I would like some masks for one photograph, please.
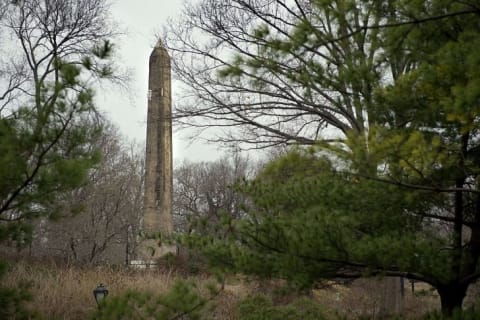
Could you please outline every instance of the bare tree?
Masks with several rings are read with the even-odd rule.
[[[242,214],[242,207],[247,199],[235,189],[235,185],[245,179],[252,178],[257,165],[246,157],[242,157],[239,153],[233,153],[213,162],[203,162],[193,163],[186,160],[174,170],[174,218],[175,228],[177,232],[189,232],[194,226],[195,222],[200,218],[207,221],[212,227],[217,224],[223,215],[228,215],[234,218],[240,218]]]
[[[368,24],[378,25],[383,18],[378,5],[364,2],[358,6],[342,6],[341,2],[333,1],[328,9],[322,10],[308,1],[258,0],[205,0],[187,4],[180,19],[169,21],[164,33],[165,42],[173,57],[173,69],[178,78],[184,85],[183,100],[177,103],[175,117],[179,123],[200,128],[222,127],[224,135],[208,137],[212,140],[226,142],[240,141],[258,147],[295,143],[310,145],[316,143],[320,138],[329,141],[322,133],[328,128],[336,130],[337,134],[344,134],[352,130],[358,133],[364,132],[368,122],[368,107],[372,101],[373,88],[382,80],[386,66],[380,59],[380,38],[378,29],[362,29]],[[365,30],[358,36],[345,37],[355,30]],[[343,37],[342,41],[330,41]],[[340,76],[347,71],[349,76]]]
[[[313,145],[321,141],[325,143],[342,143],[347,135],[368,138],[369,128],[379,121],[374,102],[375,91],[398,78],[418,65],[418,59],[404,40],[412,28],[421,24],[439,24],[449,17],[477,15],[478,9],[475,1],[452,1],[452,7],[458,4],[458,10],[449,13],[423,11],[392,1],[331,1],[325,2],[273,0],[201,0],[186,3],[181,16],[170,20],[164,27],[163,38],[172,57],[174,74],[183,86],[182,99],[176,103],[174,116],[179,124],[197,127],[209,140],[227,143],[242,142],[243,146],[258,148],[281,144]],[[384,30],[403,26],[395,40],[386,38]]]
[[[96,162],[96,153],[90,142],[98,136],[100,125],[93,99],[94,93],[92,85],[102,79],[113,81],[122,80],[116,74],[112,59],[112,45],[110,41],[115,35],[113,25],[109,18],[107,0],[27,0],[23,1],[2,2],[3,15],[0,20],[0,30],[2,42],[0,60],[0,166],[0,221],[4,222],[0,228],[11,222],[20,223],[44,214],[51,214],[57,211],[57,196],[82,184],[87,176],[88,168]]]
[[[69,193],[62,201],[64,210],[63,215],[58,221],[44,221],[42,230],[36,235],[44,241],[37,241],[40,246],[34,250],[38,255],[54,257],[60,257],[70,262],[88,264],[101,262],[120,263],[131,260],[136,251],[137,241],[142,214],[143,192],[143,153],[134,145],[123,145],[118,130],[109,126],[98,143],[102,154],[102,160],[95,168],[90,171],[90,182],[86,185]]]
[[[84,79],[79,83],[74,83],[80,88],[86,88],[91,81],[107,75],[111,79],[120,79],[113,71],[112,61],[103,59],[111,55],[111,46],[109,42],[115,35],[113,22],[108,18],[108,10],[109,6],[106,0],[68,0],[64,1],[54,0],[28,0],[6,5],[6,14],[0,22],[1,30],[5,35],[3,39],[5,43],[2,47],[2,58],[1,65],[10,72],[3,72],[2,77],[7,78],[2,82],[8,85],[2,96],[20,91],[17,95],[23,97],[16,103],[10,103],[2,107],[3,117],[7,116],[22,104],[34,104],[35,108],[41,109],[47,103],[53,104],[60,99],[61,95],[56,96],[54,90],[43,92],[39,89],[51,89],[50,86],[55,84],[59,85],[63,74],[61,68],[62,64],[69,63],[83,67],[79,72],[83,72]]]

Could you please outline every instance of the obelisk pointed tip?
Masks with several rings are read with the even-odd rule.
[[[156,48],[164,48],[163,43],[161,39],[158,39],[156,44],[155,47]]]

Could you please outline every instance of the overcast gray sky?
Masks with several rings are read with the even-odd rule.
[[[143,143],[145,139],[146,125],[148,78],[148,58],[156,41],[155,32],[161,30],[162,24],[166,23],[168,17],[174,17],[180,13],[183,1],[179,0],[113,0],[112,13],[113,17],[122,29],[126,29],[127,33],[118,44],[120,57],[123,65],[133,70],[130,95],[116,90],[100,93],[99,106],[106,112],[108,116],[121,130],[123,134],[130,139]],[[189,146],[183,137],[182,132],[175,132],[173,142],[174,161],[178,161],[184,158],[194,161],[205,160],[211,160],[217,158],[219,153],[214,147],[205,145],[197,142]],[[176,92],[174,87],[172,99],[175,99]]]

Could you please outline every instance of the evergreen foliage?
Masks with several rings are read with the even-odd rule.
[[[100,153],[91,146],[102,130],[94,103],[93,81],[103,78],[115,78],[111,72],[112,56],[112,46],[109,40],[113,33],[107,23],[105,0],[66,1],[3,1],[0,5],[0,30],[2,38],[0,70],[0,243],[22,247],[31,242],[34,219],[40,217],[57,217],[61,209],[59,197],[67,192],[86,183],[88,170],[100,160]],[[34,316],[24,308],[24,304],[29,298],[28,287],[20,283],[18,288],[0,288],[0,319],[30,319]]]
[[[219,294],[218,288],[214,285],[207,286],[208,294],[202,293],[193,282],[178,280],[166,294],[157,296],[147,292],[135,291],[131,291],[121,296],[113,297],[108,297],[93,317],[94,320],[109,319],[127,319],[131,320],[146,319],[169,320],[177,319],[192,320],[209,319],[205,312],[211,299]],[[209,298],[204,297],[209,295]]]
[[[27,305],[28,301],[31,301],[32,297],[29,291],[30,284],[26,283],[19,283],[17,287],[13,288],[6,287],[0,284],[0,319],[40,319],[39,315],[28,308]],[[5,276],[11,266],[3,262],[0,262],[0,279]]]
[[[17,50],[17,57],[1,61],[1,69],[8,71],[1,74],[2,105],[0,109],[0,241],[21,246],[26,245],[30,240],[32,220],[41,216],[57,218],[61,210],[60,196],[86,183],[89,169],[100,161],[100,153],[94,146],[94,141],[98,138],[102,128],[94,102],[93,84],[99,79],[112,79],[116,76],[104,70],[111,69],[113,48],[109,38],[113,35],[105,19],[105,0],[91,0],[82,2],[32,1],[5,4],[6,15],[2,17],[2,32],[10,37],[10,46]]]
[[[322,315],[322,311],[318,304],[311,300],[307,299],[298,300],[291,304],[284,306],[274,306],[272,302],[268,297],[259,295],[244,300],[239,303],[238,307],[239,320],[295,320],[299,319],[310,320],[323,320],[328,319]]]
[[[440,313],[437,312],[431,313],[423,317],[422,319],[427,320],[474,320],[479,318],[480,317],[480,313],[477,308],[471,307],[464,310],[455,310],[451,316],[445,316]]]
[[[239,188],[254,201],[242,219],[225,219],[223,228],[230,231],[220,236],[193,234],[185,240],[188,245],[201,249],[215,266],[241,272],[285,278],[301,286],[312,286],[325,279],[352,278],[368,275],[399,276],[427,282],[438,290],[444,314],[451,314],[455,308],[460,308],[468,286],[480,277],[479,124],[479,59],[480,11],[476,1],[353,1],[328,1],[296,2],[290,6],[283,3],[258,0],[247,2],[231,0],[226,6],[216,1],[201,2],[189,17],[192,29],[208,30],[215,41],[191,46],[193,53],[213,60],[208,76],[202,77],[184,65],[177,66],[184,79],[195,73],[193,89],[206,103],[178,110],[185,116],[204,116],[218,120],[217,125],[248,126],[243,135],[230,135],[221,141],[238,140],[260,146],[290,143],[313,146],[307,151],[300,149],[270,164],[255,180]],[[215,50],[220,43],[231,49],[235,56],[227,61]],[[179,40],[176,33],[171,48],[179,51],[190,39]],[[336,131],[327,135],[324,128]],[[256,18],[247,19],[249,13]]]

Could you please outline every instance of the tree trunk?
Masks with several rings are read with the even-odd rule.
[[[461,309],[468,287],[468,285],[452,284],[454,285],[450,285],[444,286],[437,288],[437,290],[440,296],[441,302],[441,309],[443,314],[447,316],[451,316],[456,309]]]

